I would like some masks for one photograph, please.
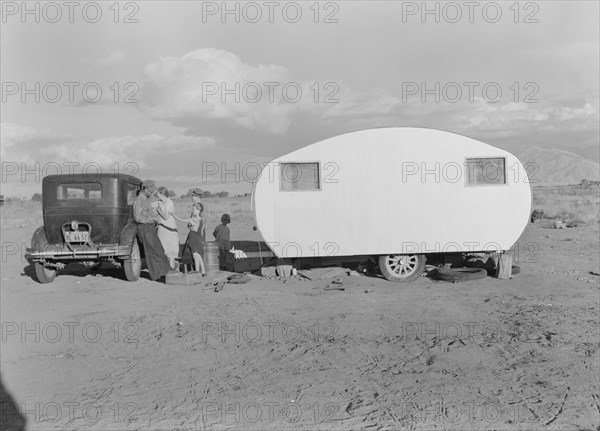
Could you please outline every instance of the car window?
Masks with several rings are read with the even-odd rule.
[[[139,185],[130,183],[128,183],[127,200],[127,204],[129,205],[133,205],[133,203],[138,194],[139,189],[140,189]]]
[[[86,199],[94,200],[102,198],[102,185],[99,183],[69,183],[65,184],[59,184],[57,188],[57,197],[59,200]]]

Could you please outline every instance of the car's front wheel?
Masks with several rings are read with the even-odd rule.
[[[399,283],[412,281],[420,277],[424,270],[426,259],[424,255],[416,254],[411,255],[384,255],[379,257],[379,267],[382,274],[388,281],[399,282]]]
[[[131,250],[130,256],[124,260],[123,265],[125,276],[128,281],[137,281],[140,276],[142,264],[139,245],[137,239],[134,238]]]
[[[46,267],[41,263],[35,261],[34,265],[37,279],[40,283],[45,284],[53,282],[56,277],[57,273],[57,269],[54,269]]]

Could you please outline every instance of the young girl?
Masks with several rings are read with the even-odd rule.
[[[186,242],[192,253],[194,261],[195,270],[201,272],[203,276],[206,276],[206,271],[202,256],[205,239],[205,229],[204,222],[202,218],[202,213],[204,209],[203,205],[198,202],[193,204],[190,218],[186,219],[182,219],[173,214],[174,217],[181,222],[187,223],[190,230]]]

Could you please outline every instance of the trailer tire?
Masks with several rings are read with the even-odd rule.
[[[390,255],[383,255],[378,257],[379,269],[386,280],[399,283],[410,282],[420,277],[424,270],[426,261],[425,256],[421,254],[405,255],[394,254]]]
[[[126,258],[123,262],[123,267],[126,279],[131,282],[139,280],[140,275],[142,266],[142,262],[140,252],[140,248],[138,242],[136,238],[134,238],[131,249],[130,256]]]
[[[46,268],[43,264],[39,262],[35,262],[34,265],[35,269],[36,277],[39,283],[43,284],[47,284],[53,282],[56,277],[57,273],[57,269]]]
[[[454,282],[462,281],[475,280],[486,278],[488,275],[487,270],[483,268],[464,268],[451,268],[447,269],[441,268],[438,271],[438,278],[445,281]]]

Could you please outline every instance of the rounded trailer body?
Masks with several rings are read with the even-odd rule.
[[[526,169],[514,155],[506,151],[464,136],[437,130],[417,128],[379,128],[343,134],[308,146],[273,160],[263,170],[254,188],[253,203],[257,226],[264,240],[279,258],[402,254],[421,254],[509,250],[517,242],[527,224],[531,213],[531,191]]]

